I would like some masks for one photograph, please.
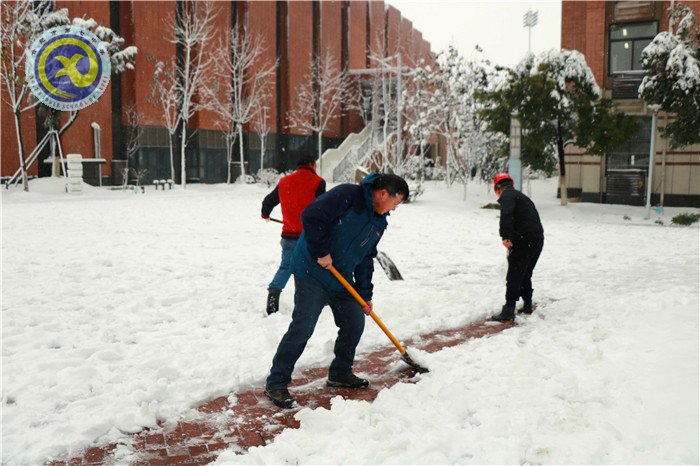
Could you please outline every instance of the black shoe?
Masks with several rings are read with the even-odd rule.
[[[352,389],[367,388],[369,385],[369,380],[361,378],[353,374],[334,380],[328,379],[326,384],[328,387],[345,388],[354,388]]]
[[[529,303],[531,304],[524,304],[522,308],[518,310],[518,314],[523,313],[521,314],[531,315],[537,307],[536,304]]]
[[[491,321],[506,322],[512,322],[515,320],[515,316],[514,307],[509,307],[507,304],[502,307],[501,313],[490,318]]]
[[[267,301],[267,305],[266,310],[268,315],[275,313],[279,311],[279,301],[281,290],[276,290],[272,289],[274,290],[269,290]]]
[[[281,408],[288,409],[293,408],[295,401],[286,387],[285,389],[265,389],[265,395],[277,406]]]

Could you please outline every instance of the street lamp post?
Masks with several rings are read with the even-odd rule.
[[[531,32],[533,27],[537,24],[538,20],[538,11],[528,10],[523,17],[523,27],[528,27],[528,53],[532,52],[531,51]]]
[[[649,105],[648,107],[652,112],[651,131],[650,138],[649,161],[648,176],[646,190],[646,212],[645,219],[650,219],[652,186],[652,179],[654,166],[655,144],[656,122],[657,114],[660,107],[659,105]]]
[[[395,67],[387,66],[381,68],[359,69],[352,69],[348,71],[348,75],[371,75],[388,73],[389,74],[395,74],[396,78],[396,82],[397,94],[396,98],[397,112],[396,118],[397,132],[396,157],[398,161],[402,155],[402,107],[403,103],[402,96],[402,77],[403,71],[401,53],[388,57],[380,61],[383,65],[395,59],[397,64]]]
[[[521,125],[516,112],[511,114],[510,127],[510,155],[508,163],[508,172],[514,180],[514,187],[518,190],[522,190],[522,166],[520,157],[521,153]]]

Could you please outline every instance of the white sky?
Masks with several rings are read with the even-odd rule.
[[[465,57],[472,58],[476,43],[483,49],[483,56],[494,63],[509,66],[515,65],[528,50],[528,29],[523,27],[523,15],[529,10],[538,11],[538,23],[532,30],[531,44],[534,53],[553,48],[560,48],[561,38],[561,1],[555,1],[438,1],[387,0],[387,3],[399,9],[404,17],[412,21],[414,27],[422,32],[424,38],[429,41],[434,52],[438,52],[453,43]]]

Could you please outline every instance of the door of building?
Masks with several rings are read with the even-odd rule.
[[[603,202],[610,203],[636,205],[644,205],[647,174],[648,170],[651,133],[651,117],[638,117],[640,121],[640,127],[636,134],[627,142],[606,155],[606,189]]]

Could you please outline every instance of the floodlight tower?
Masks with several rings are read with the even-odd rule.
[[[529,10],[524,14],[523,21],[523,27],[527,27],[529,31],[528,32],[528,53],[532,52],[531,51],[531,32],[533,27],[537,24],[538,20],[538,11]]]

